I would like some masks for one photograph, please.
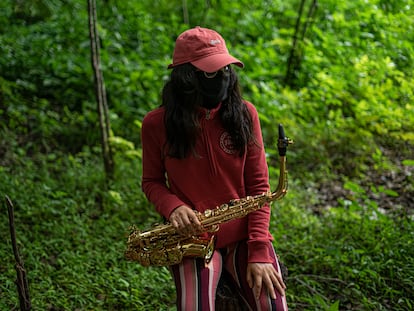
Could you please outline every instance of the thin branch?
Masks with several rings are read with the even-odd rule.
[[[309,9],[305,24],[302,31],[301,40],[304,41],[305,35],[307,30],[310,26],[314,20],[313,17],[313,16],[315,13],[318,6],[318,4],[317,0],[313,0],[313,1]]]
[[[184,23],[188,25],[189,25],[189,17],[187,1],[186,0],[182,0],[183,14]]]
[[[303,11],[304,5],[306,1],[307,0],[301,0],[298,15],[296,20],[295,31],[293,37],[292,48],[291,46],[290,54],[288,60],[287,69],[285,79],[285,84],[289,84],[290,83],[290,79],[292,75],[293,62],[296,55],[297,46],[298,42],[298,36],[300,29],[301,22]]]
[[[14,209],[13,204],[9,197],[5,196],[6,204],[8,208],[9,222],[10,232],[13,251],[15,259],[15,267],[17,275],[17,278],[15,282],[17,286],[19,298],[20,306],[20,310],[24,311],[28,311],[32,308],[30,299],[28,282],[26,275],[26,270],[24,269],[24,265],[21,259],[20,255],[18,251],[16,235],[14,221]]]
[[[88,9],[89,29],[91,53],[91,61],[94,73],[95,91],[100,124],[102,150],[106,175],[108,180],[112,178],[114,167],[112,152],[109,142],[110,132],[110,125],[106,94],[103,76],[100,66],[100,53],[99,36],[96,24],[97,24],[96,4],[95,0],[88,0]]]

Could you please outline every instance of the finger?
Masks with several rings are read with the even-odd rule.
[[[260,298],[261,288],[262,288],[260,284],[260,286],[255,284],[253,288],[253,292],[256,299],[257,300],[261,299]]]
[[[175,221],[176,225],[175,228],[178,234],[182,235],[186,235],[185,228],[186,227],[182,224],[181,220],[179,221]]]
[[[194,235],[200,234],[202,231],[202,225],[195,211],[193,210],[189,210],[187,215],[189,223],[188,224],[189,227],[191,227],[191,234]]]
[[[279,292],[281,296],[285,296],[285,289],[286,287],[280,275],[281,274],[276,273],[274,274],[272,274],[272,278],[271,285],[273,293],[275,293],[274,290],[274,286],[278,292]],[[272,297],[273,299],[273,296]]]
[[[252,279],[251,270],[250,271],[249,267],[248,265],[247,275],[246,279],[249,286],[249,288],[253,289],[251,288],[253,288],[253,283]]]
[[[256,275],[254,279],[254,284],[253,291],[255,296],[257,300],[259,300],[262,287],[262,277],[258,275]]]
[[[202,227],[200,222],[194,210],[186,206],[180,206],[173,211],[170,218],[170,222],[179,234],[186,236],[196,235],[202,232]]]
[[[181,207],[180,207],[175,210],[170,218],[170,221],[177,231],[183,232],[186,231],[185,229],[188,225],[190,223],[188,219],[188,216],[186,215],[185,208]]]
[[[179,229],[179,225],[177,220],[172,218],[171,218],[170,222],[173,227],[177,230]]]
[[[264,279],[263,283],[264,283],[270,296],[272,299],[276,299],[276,294],[274,288],[274,284],[271,277],[267,276]],[[276,285],[275,283],[276,287],[278,284]]]
[[[186,226],[184,223],[182,218],[178,217],[175,217],[171,219],[171,223],[172,225],[175,229],[178,234],[185,236],[189,235],[188,234]]]
[[[185,231],[187,235],[194,235],[197,233],[198,233],[197,227],[193,222],[192,216],[192,212],[189,213],[184,215],[182,219],[184,228],[184,232]]]
[[[202,226],[200,221],[195,212],[192,212],[190,215],[190,220],[194,227],[195,228],[200,231],[201,231],[201,226]]]
[[[276,275],[279,282],[283,288],[284,289],[286,289],[286,286],[283,279],[282,275],[279,273],[276,274]]]
[[[273,269],[273,271],[272,278],[274,283],[276,284],[275,282],[279,283],[282,288],[285,289],[286,289],[286,286],[283,280],[283,278],[281,274],[282,273],[280,273],[275,269]]]

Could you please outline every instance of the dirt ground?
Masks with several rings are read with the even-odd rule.
[[[414,146],[410,146],[407,153],[407,149],[403,154],[398,151],[383,150],[383,154],[386,155],[391,165],[392,169],[380,170],[373,168],[369,168],[365,173],[361,184],[365,191],[365,197],[358,200],[370,200],[376,202],[380,211],[391,214],[395,216],[405,216],[414,217],[414,165],[404,165],[402,160],[414,160]],[[343,182],[338,180],[327,184],[320,184],[317,190],[318,196],[318,203],[311,208],[317,213],[324,209],[334,206],[338,206],[338,200],[343,199],[352,200],[355,196],[350,190],[344,189]]]

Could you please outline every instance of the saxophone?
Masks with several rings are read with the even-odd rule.
[[[196,236],[186,237],[178,234],[173,226],[169,223],[154,225],[149,231],[141,231],[133,225],[127,241],[127,248],[125,252],[125,259],[137,262],[144,266],[167,266],[180,263],[184,257],[192,257],[203,258],[207,264],[213,255],[215,243],[215,239],[214,235],[209,239]],[[208,209],[202,213],[196,212],[203,229],[202,233],[218,231],[220,224],[224,223],[237,218],[241,218],[252,212],[262,208],[265,204],[281,199],[286,195],[288,187],[288,182],[286,166],[286,156],[287,146],[294,142],[285,136],[283,126],[279,123],[279,135],[278,144],[280,171],[277,189],[273,192],[269,191],[262,194],[238,199],[234,199],[213,209]]]

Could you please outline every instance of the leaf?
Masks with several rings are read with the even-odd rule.
[[[399,195],[399,193],[391,189],[386,188],[383,186],[379,186],[378,189],[378,191],[385,194],[389,196],[396,197],[400,196]]]
[[[383,192],[389,196],[396,197],[400,196],[399,195],[399,193],[393,190],[389,189],[384,189],[384,191]]]
[[[344,184],[344,188],[351,191],[355,193],[365,193],[365,190],[360,186],[356,183],[349,181],[348,181]]]
[[[108,193],[111,199],[116,203],[120,205],[124,203],[123,202],[122,197],[120,193],[116,191],[110,190]]]
[[[339,300],[336,300],[338,301],[334,301],[336,302],[334,303],[329,307],[328,311],[338,311],[339,309]]]
[[[402,162],[403,165],[408,166],[414,166],[414,160],[408,159],[404,160]]]

